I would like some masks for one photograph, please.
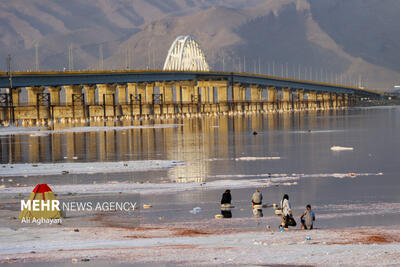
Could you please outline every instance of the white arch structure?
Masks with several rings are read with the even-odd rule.
[[[175,39],[168,52],[164,65],[163,70],[168,71],[210,71],[209,66],[205,59],[205,55],[198,42],[191,36],[180,36]]]

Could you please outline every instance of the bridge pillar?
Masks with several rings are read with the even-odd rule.
[[[344,94],[343,99],[344,97],[344,101],[342,102],[344,102],[344,106],[347,107],[349,106],[349,94]]]
[[[218,103],[218,106],[219,110],[217,111],[223,112],[228,111],[228,82],[226,81],[214,81],[216,82],[212,82],[212,87],[216,87],[217,89],[218,98],[213,100],[215,101],[214,102]]]
[[[82,85],[64,85],[65,90],[65,94],[66,104],[71,105],[73,101],[72,96],[74,94],[82,94]]]
[[[207,85],[208,98],[207,102],[210,103],[215,103],[216,101],[216,99],[214,99],[214,89],[215,89],[213,85],[212,84],[208,86]]]
[[[153,83],[146,83],[145,90],[145,103],[152,104],[153,102],[153,97],[152,99],[154,92],[154,88],[155,84]]]
[[[268,103],[268,110],[272,111],[273,109],[274,111],[276,103],[277,97],[277,89],[274,87],[267,87]]]
[[[290,102],[291,96],[291,92],[290,88],[282,88],[282,109],[286,111],[290,110],[291,108]]]
[[[111,95],[114,94],[114,98],[115,96],[115,85],[113,84],[97,84],[98,92],[98,101],[100,105],[104,105],[102,104],[109,105],[113,105],[113,99]],[[107,95],[105,97],[105,103],[103,103],[103,95]]]
[[[136,88],[137,84],[135,83],[127,83],[127,94],[129,99],[128,99],[130,102],[130,96],[132,95],[134,97],[138,96],[136,94]]]
[[[181,89],[181,101],[184,103],[189,103],[191,102],[191,98],[195,93],[195,82],[193,81],[181,81],[183,82],[179,82],[178,84]]]
[[[192,109],[192,106],[189,104],[192,103],[192,96],[198,95],[197,94],[197,92],[195,92],[195,82],[193,81],[183,81],[179,83],[181,88],[181,94],[182,100],[181,98],[182,103],[187,104],[182,107],[182,112],[185,113],[191,113]]]
[[[37,86],[33,87],[26,87],[26,88],[28,95],[28,104],[31,105],[36,105],[37,103],[37,94],[39,94],[43,93],[44,89],[44,87],[42,86]]]
[[[181,93],[181,87],[179,82],[175,82],[174,84],[175,90],[175,99],[176,103],[181,103],[181,99],[182,99],[181,95],[182,91]]]
[[[197,84],[199,86],[202,88],[201,101],[201,103],[208,104],[213,103],[213,92],[214,90],[213,83],[208,81],[198,81]],[[212,111],[212,107],[208,105],[206,105],[203,107],[205,112],[207,112]]]
[[[161,110],[161,106],[160,108],[160,113],[167,114],[174,113],[174,109],[168,104],[171,104],[173,101],[173,84],[169,82],[157,82],[156,81],[155,86],[158,86],[160,89],[160,94],[162,94],[163,102],[163,104],[167,104],[168,105],[163,105]]]
[[[259,109],[260,109],[260,104],[262,96],[262,89],[260,88],[256,85],[250,85],[251,97],[251,110],[255,111]]]
[[[86,99],[86,104],[89,105],[94,105],[95,103],[95,91],[97,86],[95,85],[85,85],[86,93],[85,97]]]
[[[48,88],[50,95],[50,101],[52,105],[59,105],[60,103],[60,96],[61,86],[48,86]]]
[[[141,95],[141,99],[142,103],[147,103],[146,98],[146,84],[144,83],[138,83],[137,86],[137,96]]]
[[[331,94],[331,98],[332,108],[334,108],[334,110],[337,106],[337,94],[333,93]]]
[[[127,104],[126,94],[127,90],[127,85],[125,84],[117,84],[118,96],[118,103],[119,105],[123,105]]]
[[[208,84],[209,83],[202,83],[201,85],[202,89],[202,93],[201,100],[202,103],[208,103],[210,98],[210,88]]]
[[[15,106],[19,106],[19,95],[21,91],[21,88],[14,88],[11,90],[12,98],[12,104],[15,108]],[[8,93],[10,92],[10,89],[7,89]]]
[[[164,100],[167,103],[172,103],[173,101],[173,84],[171,83],[163,82],[160,87],[160,93],[163,94]]]
[[[234,83],[233,87],[232,98],[233,102],[239,102],[241,99],[241,90],[240,83]]]
[[[247,107],[246,106],[246,87],[242,86],[240,86],[239,89],[239,101],[240,103],[238,105],[238,110],[245,111]]]
[[[307,92],[307,98],[308,109],[312,109],[312,110],[316,109],[317,105],[317,95],[315,91],[311,91]]]
[[[323,101],[324,103],[323,97],[323,93],[317,93],[316,98],[317,96],[317,109],[322,108],[323,108]]]
[[[343,107],[343,94],[338,93],[336,99],[337,99],[336,103],[337,107]]]
[[[298,89],[297,92],[297,105],[296,105],[299,110],[303,110],[304,108],[304,90]]]
[[[331,94],[329,93],[324,93],[323,96],[323,108],[326,109],[330,109],[331,107]]]

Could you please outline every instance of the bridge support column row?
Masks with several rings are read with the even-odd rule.
[[[85,110],[78,106],[73,110],[60,105],[61,86],[48,86],[51,104],[56,107],[50,111],[42,107],[39,111],[28,106],[26,114],[30,113],[29,117],[46,118],[52,116],[56,118],[63,116],[77,118],[81,116],[100,117],[104,114],[108,116],[160,114],[210,112],[243,111],[258,111],[262,109],[273,111],[280,109],[284,111],[289,111],[293,109],[301,110],[307,107],[315,110],[319,108],[326,109],[349,105],[351,104],[348,94],[318,93],[314,91],[307,92],[308,102],[304,101],[305,91],[298,89],[293,97],[291,88],[279,88],[282,97],[278,98],[277,87],[267,87],[268,102],[263,102],[263,89],[259,85],[235,83],[232,92],[232,102],[228,100],[230,81],[184,81],[178,82],[133,83],[121,84],[75,85],[65,85],[65,102],[71,106],[74,94],[82,95],[82,89],[85,88],[85,101],[88,106]],[[28,94],[28,101],[31,106],[37,106],[37,95],[44,92],[44,86],[26,87]],[[141,95],[141,107],[135,101],[131,107],[127,106],[130,102],[130,95],[136,96]],[[20,89],[12,89],[14,106],[18,106]],[[154,105],[153,94],[158,86],[162,99]],[[99,107],[104,104],[108,107]],[[111,108],[114,103],[117,107]],[[133,97],[134,101],[139,99]],[[16,111],[21,113],[25,111]],[[105,99],[103,103],[104,94]]]

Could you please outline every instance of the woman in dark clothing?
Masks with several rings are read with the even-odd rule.
[[[286,194],[285,194],[280,204],[281,204],[282,214],[282,221],[281,226],[284,226],[284,228],[288,228],[289,224],[291,226],[296,226],[296,222],[294,220],[292,216],[292,212],[291,207],[289,200],[289,196]]]
[[[226,190],[223,194],[222,196],[221,203],[222,204],[231,204],[231,197],[230,190]]]

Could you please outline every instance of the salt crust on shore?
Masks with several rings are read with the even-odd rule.
[[[190,227],[184,224],[177,223],[172,225],[164,224],[160,226],[144,225],[139,228],[113,228],[109,227],[93,228],[82,228],[78,233],[68,228],[42,228],[36,229],[30,228],[20,229],[15,231],[7,228],[0,228],[0,262],[45,262],[70,261],[74,258],[79,259],[87,258],[94,262],[104,260],[117,263],[128,263],[141,262],[154,263],[177,262],[189,266],[209,265],[218,266],[225,264],[258,266],[262,264],[280,264],[336,266],[340,265],[349,266],[397,266],[400,249],[400,226],[384,227],[361,227],[341,229],[322,229],[310,231],[291,230],[281,233],[276,230],[241,230],[229,228],[233,220],[206,220],[196,223]],[[243,223],[252,223],[253,219],[243,220]],[[258,222],[265,223],[262,219]]]
[[[31,164],[27,163],[19,164],[2,164],[0,170],[0,174],[2,177],[21,176],[32,176],[55,175],[59,175],[65,172],[71,174],[84,174],[107,173],[119,173],[136,171],[134,172],[156,170],[175,167],[174,166],[185,164],[181,161],[165,160],[143,160],[141,161],[130,161],[108,162],[83,162],[61,163],[43,163]]]
[[[285,174],[281,174],[237,175],[228,175],[212,176],[215,178],[226,178],[204,183],[143,183],[143,184],[124,182],[120,182],[101,184],[84,184],[62,185],[50,185],[56,193],[66,193],[70,192],[81,193],[101,193],[124,192],[146,194],[152,194],[173,193],[185,191],[212,189],[224,189],[228,187],[232,189],[236,188],[257,187],[269,187],[279,185],[295,185],[299,179],[324,177],[325,178],[337,178],[341,179],[346,178],[354,178],[360,176],[382,175],[382,173],[353,173],[349,174],[345,173],[334,173],[330,174],[293,174],[289,175]],[[32,189],[31,187],[8,187],[4,188],[0,188],[0,193],[30,193]],[[243,178],[246,177],[266,177],[268,178],[256,179],[231,179],[234,178]]]
[[[135,129],[157,129],[170,128],[174,128],[182,126],[182,124],[155,124],[153,125],[142,125],[120,126],[96,126],[78,127],[74,127],[57,130],[45,130],[48,128],[40,127],[16,127],[12,126],[8,127],[0,127],[0,136],[9,135],[23,135],[40,136],[50,134],[78,132],[89,132],[112,131],[117,131]]]

